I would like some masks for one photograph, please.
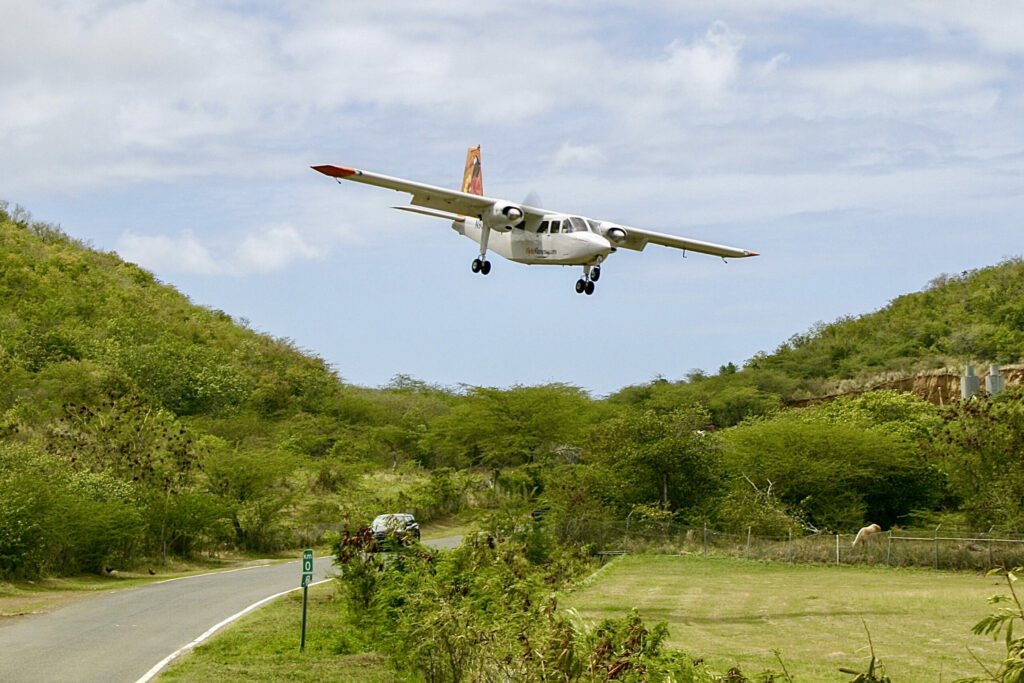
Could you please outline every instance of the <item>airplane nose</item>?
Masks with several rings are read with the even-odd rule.
[[[589,251],[596,255],[606,255],[612,252],[613,248],[609,240],[600,235],[592,233],[576,233],[576,236],[586,243]]]

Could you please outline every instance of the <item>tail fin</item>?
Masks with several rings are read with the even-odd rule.
[[[483,196],[482,183],[482,174],[480,145],[468,149],[462,186],[462,192]]]

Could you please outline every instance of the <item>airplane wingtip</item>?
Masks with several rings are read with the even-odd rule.
[[[331,165],[320,165],[318,166],[311,166],[312,169],[329,176],[337,178],[344,178],[356,174],[357,170],[350,168]]]

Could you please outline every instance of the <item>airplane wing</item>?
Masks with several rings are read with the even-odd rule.
[[[350,168],[331,165],[312,166],[317,171],[332,177],[381,187],[411,194],[411,205],[420,207],[469,216],[480,216],[496,205],[505,202],[501,200],[366,171]],[[514,204],[526,214],[543,215],[539,210]]]
[[[638,251],[642,251],[648,243],[723,257],[740,258],[760,255],[758,253],[735,247],[686,238],[627,226],[614,226],[605,231],[605,235],[616,246]]]

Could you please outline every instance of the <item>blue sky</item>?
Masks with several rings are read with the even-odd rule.
[[[378,387],[400,372],[434,383],[500,386],[564,381],[603,395],[628,385],[743,361],[822,321],[874,311],[938,275],[981,267],[1024,252],[1024,5],[1016,1],[976,3],[727,0],[711,3],[648,2],[385,3],[100,1],[0,2],[0,197],[98,247],[137,262],[202,305],[221,310],[328,360],[347,382]],[[390,210],[404,197],[378,188],[334,182],[308,169],[318,163],[349,165],[441,185],[458,186],[467,146],[482,144],[485,193],[517,201],[534,192],[547,207],[754,250],[763,256],[730,262],[653,246],[609,258],[594,297],[573,293],[579,269],[526,266],[497,259],[486,279],[469,272],[477,247],[440,221]]]

